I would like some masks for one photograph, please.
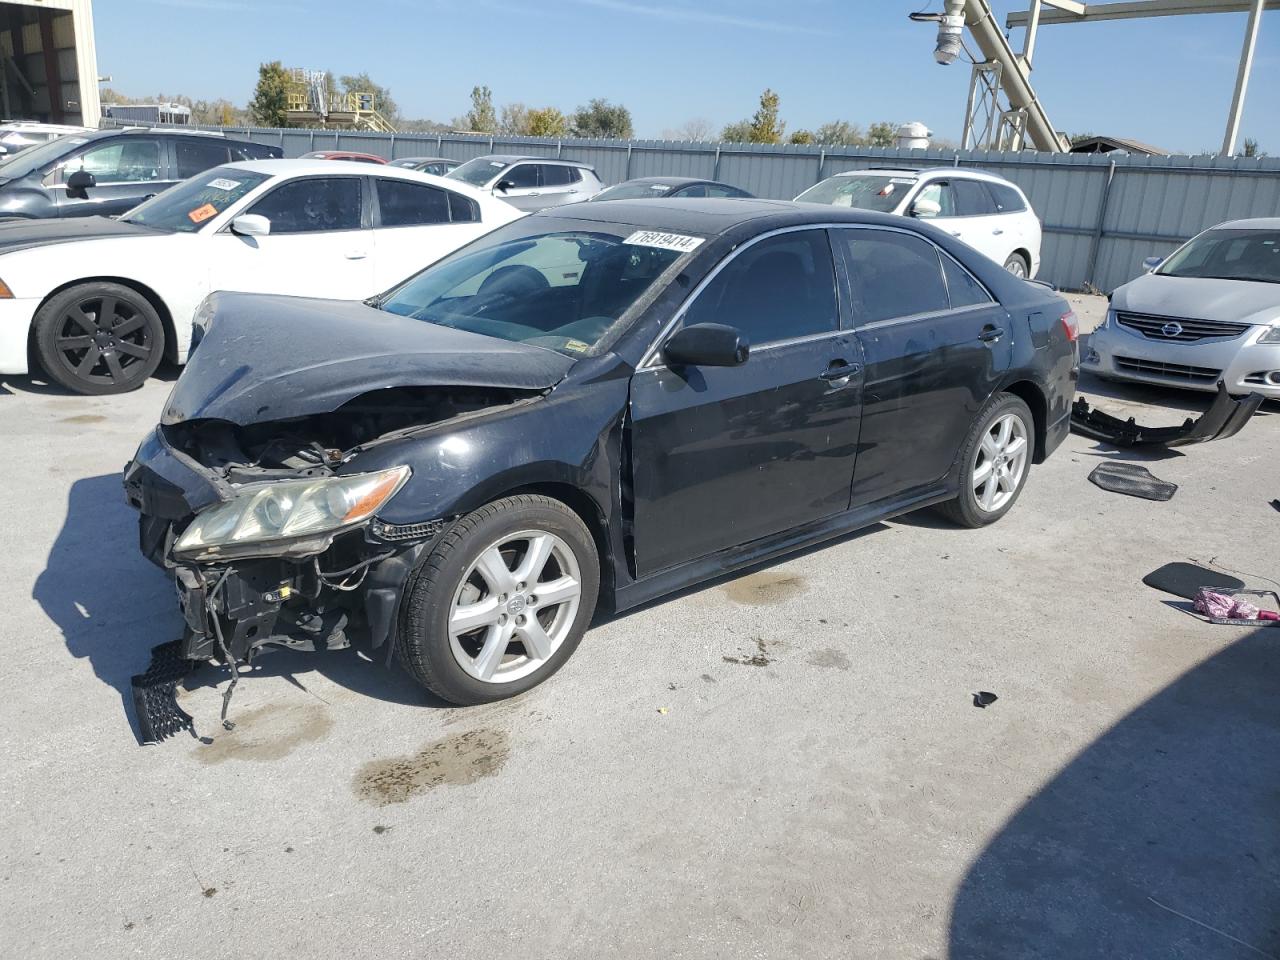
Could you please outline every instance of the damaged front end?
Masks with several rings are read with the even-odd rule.
[[[414,523],[389,524],[378,519],[377,512],[413,479],[408,464],[361,470],[361,456],[387,443],[541,395],[534,391],[502,388],[398,387],[363,394],[329,412],[247,425],[209,418],[162,424],[143,443],[123,474],[126,498],[140,512],[140,547],[147,557],[173,574],[185,624],[180,641],[156,649],[151,670],[133,679],[142,741],[153,742],[192,726],[172,697],[174,687],[191,666],[213,660],[229,668],[231,680],[224,693],[223,720],[240,665],[268,646],[309,651],[345,649],[355,633],[370,647],[392,651],[401,592],[417,562],[449,520],[430,516]]]

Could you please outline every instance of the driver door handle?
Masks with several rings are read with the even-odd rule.
[[[991,342],[999,340],[1004,334],[1004,329],[989,324],[983,328],[978,337],[979,340],[985,342]]]
[[[826,370],[820,375],[821,379],[830,383],[839,384],[846,382],[861,370],[861,363],[848,363],[842,360],[833,360]]]

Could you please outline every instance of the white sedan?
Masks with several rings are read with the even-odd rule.
[[[50,379],[82,395],[116,393],[138,388],[165,358],[185,363],[196,307],[214,290],[254,292],[355,300],[373,296],[486,232],[523,215],[507,203],[457,181],[398,168],[365,169],[334,161],[276,159],[227,164],[207,171],[152,198],[116,220],[98,217],[0,223],[0,374],[27,374],[30,355]]]

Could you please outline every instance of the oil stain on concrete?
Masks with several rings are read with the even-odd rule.
[[[232,731],[220,733],[212,743],[195,749],[197,758],[205,764],[217,764],[232,760],[263,762],[279,760],[303,744],[321,740],[334,724],[327,710],[319,704],[288,705],[268,704],[233,716],[237,727]]]
[[[723,589],[732,600],[741,604],[759,606],[779,603],[798,595],[805,591],[805,580],[798,575],[776,571],[761,571],[737,579],[725,585]]]
[[[353,785],[356,793],[361,799],[378,806],[401,803],[441,785],[464,786],[497,773],[509,757],[509,738],[504,732],[490,728],[482,728],[433,741],[411,756],[368,762],[358,771]]]
[[[756,653],[744,653],[738,656],[722,656],[723,661],[732,664],[759,667],[766,667],[775,660],[767,655],[769,644],[762,638],[755,638]]]
[[[72,424],[87,424],[103,422],[107,419],[104,415],[83,414],[62,418],[60,422]]]
[[[847,671],[851,669],[851,662],[847,654],[837,648],[828,648],[815,651],[808,656],[808,662],[812,665],[823,668]]]

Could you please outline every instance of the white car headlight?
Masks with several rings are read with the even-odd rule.
[[[412,472],[406,464],[378,472],[308,480],[275,481],[250,487],[230,500],[209,508],[197,515],[174,546],[174,556],[185,557],[238,553],[241,546],[276,544],[280,542],[329,535],[357,526],[367,520],[399,491]]]
[[[1260,336],[1257,343],[1280,343],[1280,325],[1276,325],[1271,327]]]

